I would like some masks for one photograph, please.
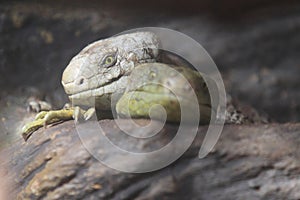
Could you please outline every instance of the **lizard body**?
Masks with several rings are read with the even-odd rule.
[[[164,106],[168,115],[167,120],[174,122],[180,122],[180,108],[179,104],[192,113],[196,106],[188,100],[192,90],[196,95],[201,114],[201,123],[209,123],[212,111],[211,107],[210,96],[206,85],[201,75],[197,72],[184,66],[172,66],[158,62],[160,44],[159,39],[154,33],[148,32],[135,32],[105,39],[94,42],[86,47],[72,59],[64,71],[62,77],[62,84],[73,105],[85,105],[91,107],[95,107],[97,111],[103,112],[115,109],[119,116],[142,118],[149,118],[149,109],[156,104],[160,104]],[[95,109],[90,109],[86,112],[78,107],[73,107],[55,111],[43,112],[37,115],[36,120],[28,124],[23,127],[23,136],[26,141],[31,133],[46,124],[74,118],[77,120],[80,115],[87,119],[94,113]],[[176,70],[184,76],[172,75],[173,72],[167,70],[171,68]],[[116,94],[117,98],[113,102],[111,96]],[[171,91],[177,91],[176,99]],[[156,114],[155,118],[160,119],[160,114]],[[168,86],[169,90],[164,89],[164,85]]]

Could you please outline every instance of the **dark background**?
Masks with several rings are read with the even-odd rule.
[[[51,102],[57,108],[61,107],[67,100],[60,83],[62,72],[72,57],[78,53],[82,48],[93,41],[113,35],[128,29],[147,26],[156,26],[169,28],[180,31],[190,36],[202,44],[214,60],[222,73],[227,90],[233,97],[256,108],[259,112],[267,114],[274,121],[281,122],[300,121],[300,89],[300,4],[295,1],[274,1],[268,0],[240,1],[236,0],[172,1],[167,0],[159,1],[87,1],[76,1],[4,1],[0,2],[0,104],[5,105],[9,102],[21,97],[38,96]],[[24,107],[26,102],[21,100],[20,105]]]

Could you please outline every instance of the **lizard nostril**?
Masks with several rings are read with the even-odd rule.
[[[78,85],[82,85],[84,83],[85,79],[83,78],[81,78],[77,80],[76,83]]]
[[[83,84],[84,80],[83,78],[81,79],[80,80],[79,84]]]

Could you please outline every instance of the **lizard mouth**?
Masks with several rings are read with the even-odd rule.
[[[127,86],[127,77],[129,76],[123,75],[120,76],[110,80],[111,81],[101,85],[94,88],[88,89],[78,92],[74,93],[69,95],[69,99],[82,99],[89,98],[100,97],[104,95],[108,95],[116,92],[120,92],[124,91],[126,86]]]
[[[78,76],[78,71],[74,70],[69,70],[66,72],[67,68],[63,75],[62,84],[66,92],[70,99],[79,99],[91,97],[97,97],[101,96],[105,94],[110,94],[119,91],[125,90],[126,85],[127,87],[127,82],[124,81],[130,73],[123,73],[116,77],[106,81],[105,83],[102,79],[101,81],[96,81],[94,76],[92,79],[83,77],[79,78],[77,78],[74,82],[74,77]],[[155,61],[151,58],[143,58],[145,59],[140,59],[138,63],[134,64],[136,65],[140,65],[138,64],[145,63],[153,62]]]

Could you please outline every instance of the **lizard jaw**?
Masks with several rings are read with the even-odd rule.
[[[128,76],[124,75],[123,75],[116,80],[98,88],[92,89],[69,95],[69,99],[74,103],[72,104],[90,105],[94,105],[95,103],[95,99],[96,97],[100,97],[104,95],[109,95],[116,93],[123,93],[127,85],[128,81]]]

